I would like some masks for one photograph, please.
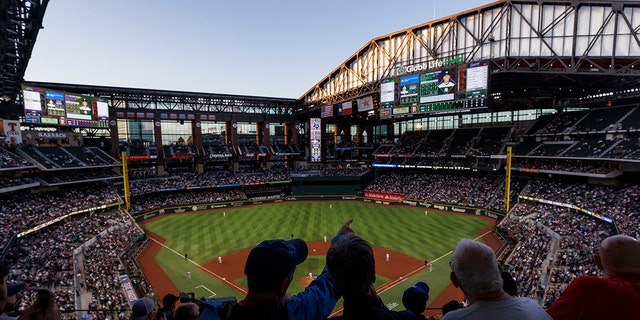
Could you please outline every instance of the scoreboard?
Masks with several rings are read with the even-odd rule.
[[[109,116],[108,103],[107,99],[35,87],[26,86],[22,86],[23,99],[25,111],[25,122],[33,124],[57,126],[87,127],[100,128],[108,128],[108,120]]]
[[[467,112],[487,107],[488,87],[488,65],[486,61],[482,61],[466,64],[460,64],[426,72],[410,74],[399,77],[383,79],[380,85],[380,108],[377,113],[381,119],[403,117],[424,114],[452,113]]]

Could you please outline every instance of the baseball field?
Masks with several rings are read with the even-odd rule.
[[[374,246],[378,279],[375,284],[383,300],[390,309],[403,310],[401,299],[403,290],[419,281],[427,282],[431,289],[428,307],[437,310],[450,299],[451,292],[445,297],[439,297],[446,289],[451,291],[448,262],[450,253],[461,238],[478,239],[490,231],[495,221],[480,217],[428,210],[407,206],[392,206],[369,204],[356,201],[301,201],[168,215],[148,220],[142,226],[152,239],[150,246],[139,258],[143,271],[159,297],[167,293],[193,292],[196,297],[213,298],[235,296],[240,300],[246,291],[246,280],[243,273],[244,262],[250,249],[265,239],[288,239],[292,237],[304,239],[309,247],[309,258],[297,268],[296,278],[289,289],[291,295],[303,290],[305,285],[321,272],[324,265],[324,257],[330,241],[344,222],[352,218],[351,228]],[[425,259],[431,264],[431,269],[425,265]]]

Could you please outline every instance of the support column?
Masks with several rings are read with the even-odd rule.
[[[117,118],[114,116],[110,116],[109,119],[110,138],[111,146],[111,153],[116,159],[121,156],[118,149],[119,147],[119,140],[118,136],[119,134],[117,122]]]
[[[191,125],[192,131],[193,141],[194,147],[198,149],[198,154],[195,158],[195,169],[196,173],[202,173],[204,170],[204,163],[203,158],[204,154],[200,154],[203,149],[203,140],[201,126],[201,120],[197,119],[192,121],[192,127]]]
[[[160,118],[154,118],[154,142],[158,153],[156,161],[157,165],[157,173],[162,175],[165,171],[164,151],[162,143],[162,137],[161,122]]]

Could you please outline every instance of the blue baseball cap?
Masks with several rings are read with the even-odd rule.
[[[247,258],[244,271],[247,277],[249,289],[261,292],[267,292],[276,288],[280,285],[296,266],[305,261],[308,254],[308,248],[305,242],[301,239],[283,240],[280,239],[276,240],[265,240],[252,249]]]
[[[402,299],[403,304],[407,310],[417,310],[421,312],[425,309],[426,303],[429,298],[429,287],[426,283],[422,282],[417,282],[414,286],[407,288],[404,292]]]
[[[143,297],[135,301],[132,306],[132,311],[131,320],[145,320],[154,309],[156,304],[151,299],[147,297]]]

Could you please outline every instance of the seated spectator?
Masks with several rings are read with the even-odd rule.
[[[640,241],[626,235],[614,235],[603,240],[599,247],[599,254],[594,255],[595,264],[605,272],[605,278],[590,276],[579,277],[572,281],[569,285],[547,311],[555,319],[640,319],[640,280]]]
[[[137,300],[133,303],[132,308],[131,320],[155,320],[157,312],[157,309],[153,300],[147,297],[144,297]]]
[[[179,305],[176,309],[174,314],[172,315],[174,320],[195,320],[199,319],[200,311],[199,313],[199,308],[197,304],[192,302],[187,302]]]
[[[0,317],[1,320],[8,320],[15,319],[15,316],[18,315],[18,310],[19,304],[22,298],[22,292],[25,288],[25,283],[21,282],[16,283],[7,283],[7,301]]]
[[[245,299],[236,304],[226,304],[220,312],[224,319],[230,320],[273,319],[305,320],[326,319],[334,308],[339,296],[338,291],[326,268],[304,291],[292,297],[288,297],[287,290],[293,278],[296,267],[306,259],[308,252],[307,244],[299,238],[289,240],[265,240],[250,251],[245,266],[245,273],[247,277],[248,291]],[[340,230],[337,237],[353,231],[349,228],[350,219]]]
[[[455,300],[451,300],[442,306],[442,312],[443,316],[447,314],[448,312],[452,311],[457,310],[464,307],[463,304]]]
[[[507,293],[512,296],[517,296],[517,283],[516,281],[510,273],[505,271],[501,271],[501,276],[503,280],[503,290]]]
[[[35,302],[21,314],[20,319],[23,320],[62,320],[62,315],[60,310],[54,300],[54,295],[49,290],[43,289],[39,289],[37,292],[37,298]]]
[[[387,308],[377,294],[373,285],[375,281],[375,264],[372,246],[359,236],[354,234],[347,234],[333,243],[328,250],[326,259],[327,267],[332,278],[335,279],[336,285],[343,294],[344,302],[344,310],[342,315],[331,319],[366,319],[370,320],[381,319],[423,319],[422,314],[417,314],[410,310],[392,311]],[[410,306],[425,305],[429,294],[422,294],[419,301],[411,301]]]
[[[506,293],[502,288],[503,282],[500,270],[493,250],[486,245],[469,239],[462,239],[453,251],[450,264],[452,269],[450,276],[453,284],[462,290],[469,301],[468,307],[448,312],[442,320],[469,319],[516,319],[520,320],[531,319],[551,319],[542,308],[532,299],[520,297],[514,297]]]
[[[4,309],[5,306],[7,302],[7,282],[9,273],[8,269],[4,263],[0,261],[0,308]]]
[[[403,294],[402,301],[403,305],[406,309],[412,311],[420,320],[425,318],[421,315],[426,309],[426,303],[429,298],[429,287],[426,283],[422,282],[418,282],[413,286],[406,289]]]
[[[170,294],[165,295],[162,300],[163,302],[163,306],[160,310],[165,314],[167,320],[173,320],[174,318],[174,312],[176,309],[176,303],[179,299],[180,298],[175,295],[170,293]],[[185,256],[186,258],[186,253]]]

